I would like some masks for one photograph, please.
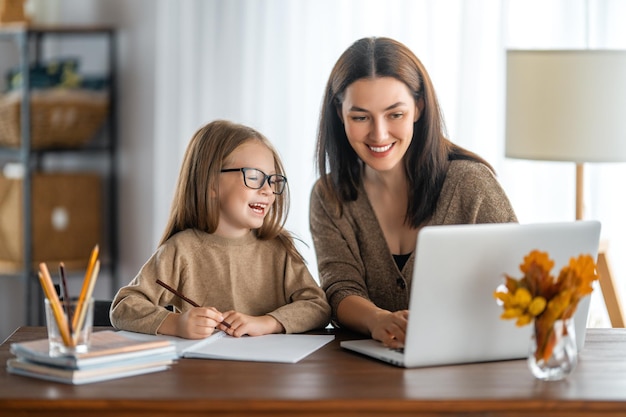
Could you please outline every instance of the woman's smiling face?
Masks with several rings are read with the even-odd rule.
[[[340,114],[344,124],[346,134],[352,147],[363,162],[376,171],[389,171],[396,167],[402,160],[412,140],[414,123],[418,120],[421,112],[408,87],[400,81],[391,77],[377,77],[357,80],[346,88]]]

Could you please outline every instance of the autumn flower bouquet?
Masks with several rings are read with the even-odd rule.
[[[494,297],[501,302],[503,308],[502,319],[516,319],[517,326],[523,326],[534,322],[534,333],[536,345],[534,356],[536,362],[547,362],[553,354],[553,350],[558,340],[555,330],[555,322],[560,321],[566,321],[572,318],[581,299],[593,291],[593,282],[598,279],[596,265],[593,258],[589,255],[581,255],[576,258],[571,258],[568,265],[564,266],[557,277],[551,276],[551,271],[554,266],[554,261],[550,259],[548,253],[534,250],[525,256],[520,268],[523,276],[517,279],[505,274],[505,284],[497,289],[494,293]]]

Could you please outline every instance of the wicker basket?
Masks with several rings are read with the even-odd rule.
[[[82,146],[92,139],[103,124],[107,115],[108,107],[108,97],[106,93],[83,90],[52,89],[31,92],[31,149],[60,148],[73,148]],[[17,92],[11,92],[0,99],[0,145],[18,148],[21,143],[20,116],[21,112],[21,94]]]

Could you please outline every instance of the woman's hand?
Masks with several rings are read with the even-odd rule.
[[[390,312],[385,310],[379,310],[374,316],[370,324],[370,332],[373,339],[381,341],[386,346],[392,348],[400,348],[404,346],[409,312],[408,310],[402,310],[394,312]]]
[[[230,324],[230,328],[220,323],[217,328],[232,336],[239,337],[246,335],[252,336],[256,336],[275,333],[283,333],[285,328],[274,318],[268,315],[260,316],[251,316],[234,311],[229,311],[224,313],[224,321]]]
[[[348,327],[361,333],[370,335],[372,338],[380,341],[386,346],[393,348],[399,348],[404,346],[409,310],[403,310],[392,312],[379,308],[370,301],[359,296],[351,295],[343,299],[340,303],[337,310],[337,317],[342,325]]]
[[[201,339],[210,336],[224,319],[223,315],[216,309],[212,307],[195,307],[182,313],[173,313],[168,315],[159,328],[157,332],[161,334],[176,336],[189,339]]]

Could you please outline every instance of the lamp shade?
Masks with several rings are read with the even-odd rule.
[[[507,157],[537,160],[584,162],[626,162],[626,50],[508,50],[507,55],[506,135],[505,153]]]

